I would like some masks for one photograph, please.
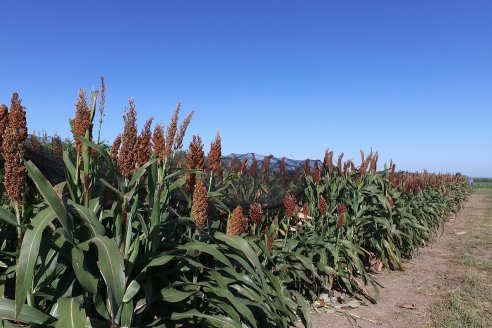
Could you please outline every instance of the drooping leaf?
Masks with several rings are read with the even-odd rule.
[[[74,299],[76,298],[58,298],[59,310],[59,318],[55,328],[71,327],[76,328],[85,328],[86,317],[85,310],[81,308],[81,304]]]
[[[53,326],[54,319],[50,316],[30,306],[26,305],[22,308],[18,315],[15,314],[15,310],[16,306],[14,300],[4,298],[0,298],[0,318],[9,320],[18,321],[22,322],[26,324],[36,324],[49,326]]]
[[[64,205],[61,199],[57,194],[47,179],[31,161],[26,162],[26,167],[29,175],[35,184],[37,189],[51,208],[56,215],[61,224],[65,230],[66,234],[70,239],[68,240],[71,241],[72,239],[72,232],[71,228],[67,219],[67,213]]]
[[[35,266],[39,252],[39,249],[43,232],[50,222],[55,218],[55,214],[51,208],[46,208],[37,214],[32,221],[32,229],[27,230],[24,236],[21,247],[19,258],[17,262],[16,273],[15,308],[15,312],[16,316],[19,316],[27,296],[28,291],[31,290],[33,282]]]
[[[107,285],[110,309],[108,309],[111,316],[114,319],[120,308],[124,295],[126,282],[123,258],[115,241],[104,236],[99,236],[91,239],[91,242],[97,246],[98,250],[98,266],[105,281],[106,285]]]

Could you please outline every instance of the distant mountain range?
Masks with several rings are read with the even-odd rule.
[[[230,165],[231,160],[234,155],[241,161],[246,157],[248,161],[248,167],[250,166],[253,160],[253,156],[258,162],[258,168],[261,169],[264,161],[267,156],[254,153],[238,154],[234,153],[222,157],[222,162],[226,165]],[[297,160],[286,158],[283,160],[285,161],[286,171],[294,171],[298,168],[304,166],[305,160]],[[277,157],[271,157],[270,162],[270,169],[275,172],[279,170],[279,165],[282,159]],[[309,160],[312,169],[316,163],[320,163],[320,160]]]

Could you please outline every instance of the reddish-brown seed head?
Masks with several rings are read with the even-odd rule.
[[[32,134],[29,139],[31,147],[35,152],[39,152],[41,149],[41,144],[35,134]]]
[[[181,105],[181,103],[178,103],[176,108],[172,116],[166,132],[165,153],[165,157],[169,157],[170,156],[172,152],[176,134],[177,128],[178,119]]]
[[[248,161],[247,157],[243,157],[241,164],[241,172],[244,173],[246,172],[247,168]]]
[[[285,157],[283,157],[280,162],[279,165],[279,170],[282,175],[285,175],[286,174],[286,170]]]
[[[205,158],[203,148],[203,144],[201,139],[199,135],[194,135],[191,142],[190,142],[188,154],[186,161],[186,169],[198,169],[203,171],[205,168]],[[186,189],[191,192],[195,184],[195,173],[190,173],[186,175]]]
[[[115,162],[116,162],[118,157],[118,153],[121,145],[121,134],[118,134],[114,141],[113,142],[110,153],[110,156],[114,163]]]
[[[330,151],[326,150],[323,162],[323,166],[330,174],[333,170],[333,151]]]
[[[262,164],[262,170],[264,173],[268,173],[270,170],[270,163],[273,156],[271,155],[269,155],[265,157]]]
[[[320,170],[318,166],[319,165],[315,165],[313,172],[313,180],[316,185],[319,185],[321,183],[321,179]]]
[[[232,213],[228,223],[227,230],[227,234],[232,235],[240,235],[245,232],[246,232],[247,228],[247,220],[244,216],[243,214],[243,210],[241,206],[237,206]]]
[[[342,162],[344,154],[345,153],[341,153],[339,157],[338,156],[337,167],[340,173],[342,173]]]
[[[208,162],[210,171],[214,172],[216,173],[221,171],[222,169],[222,165],[221,160],[222,156],[221,149],[221,138],[219,132],[216,133],[215,139],[211,143],[210,151],[208,155]]]
[[[63,146],[60,137],[56,136],[54,138],[53,136],[52,142],[53,152],[54,152],[56,156],[61,157],[63,156]]]
[[[2,147],[3,142],[3,138],[4,132],[6,128],[8,125],[8,107],[4,104],[3,103],[0,107],[0,154],[4,153],[3,152],[3,145]]]
[[[241,163],[235,154],[233,154],[231,158],[230,167],[231,171],[234,173],[239,173],[241,170]]]
[[[310,175],[311,167],[311,161],[308,159],[307,158],[304,162],[304,172],[306,176],[309,175]]]
[[[124,130],[123,134],[121,138],[121,148],[118,155],[118,163],[121,174],[125,177],[128,177],[133,174],[136,166],[136,146],[138,137],[137,133],[136,118],[137,115],[133,99],[130,99],[129,104],[129,108],[125,112],[123,117],[124,121]]]
[[[249,169],[249,175],[251,176],[255,176],[257,171],[258,166],[258,162],[253,153],[253,155],[252,162]]]
[[[152,140],[153,146],[153,150],[154,154],[158,160],[160,164],[164,161],[165,153],[165,143],[164,132],[164,128],[162,124],[157,124],[154,129]]]
[[[207,190],[200,178],[196,180],[193,193],[192,218],[195,223],[199,228],[203,228],[207,222],[207,211],[208,203]]]
[[[26,171],[23,163],[25,148],[25,141],[27,138],[26,115],[25,110],[17,93],[13,93],[12,97],[10,111],[8,118],[8,125],[4,132],[3,141],[4,172],[4,183],[9,199],[16,202],[19,205],[23,203],[23,194],[26,177]]]
[[[257,203],[258,202],[252,202],[249,209],[249,216],[252,222],[256,224],[257,224],[261,222],[262,216],[263,213],[261,204]]]
[[[302,213],[305,219],[309,216],[309,208],[308,203],[304,203],[303,207],[302,208]]]
[[[142,130],[140,135],[137,139],[137,166],[140,167],[145,164],[149,160],[152,153],[152,135],[151,126],[153,119],[151,116],[146,122]]]
[[[318,209],[321,215],[322,215],[326,214],[328,207],[328,205],[326,199],[324,197],[320,197],[318,205]]]
[[[290,218],[292,218],[293,217],[296,206],[296,201],[295,197],[288,193],[284,196],[283,204],[285,209],[285,215]]]
[[[75,117],[72,121],[72,124],[75,141],[76,147],[75,147],[78,154],[81,155],[83,148],[83,142],[75,136],[78,135],[85,137],[87,131],[89,131],[89,140],[93,139],[92,138],[92,133],[91,112],[87,100],[85,91],[82,89],[80,89],[78,98],[76,104],[75,103],[76,111]]]
[[[337,228],[342,228],[345,224],[344,219],[344,215],[346,210],[346,206],[344,203],[340,203],[338,206],[338,213]]]
[[[179,130],[176,136],[174,147],[175,150],[179,150],[182,148],[183,144],[183,140],[187,130],[188,126],[189,125],[194,114],[194,111],[191,111],[185,118],[182,122],[179,128]]]

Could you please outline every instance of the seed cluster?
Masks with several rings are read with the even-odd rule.
[[[3,142],[4,172],[4,183],[9,199],[19,204],[23,204],[23,194],[26,177],[26,170],[23,164],[25,149],[25,142],[27,138],[26,115],[25,110],[17,93],[13,93],[11,102],[10,112],[8,116],[8,125],[4,131]]]
[[[127,108],[123,117],[124,123],[124,131],[121,138],[121,148],[118,155],[118,165],[121,173],[124,177],[128,177],[133,174],[134,170],[135,170],[136,154],[134,150],[138,138],[137,133],[135,104],[133,99],[130,99],[129,104],[129,108]]]
[[[207,211],[208,203],[207,190],[200,178],[196,180],[193,193],[192,217],[195,223],[199,228],[203,228],[206,224],[207,220]]]

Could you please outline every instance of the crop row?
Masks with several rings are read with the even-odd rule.
[[[221,153],[221,140],[219,134],[211,143],[210,152],[205,157],[204,146],[198,135],[193,136],[187,151],[182,150],[182,144],[192,113],[179,124],[180,106],[175,110],[167,127],[147,121],[139,134],[136,124],[136,110],[132,99],[124,114],[124,129],[110,148],[93,135],[95,117],[99,113],[99,137],[104,109],[104,83],[101,90],[92,92],[89,100],[82,90],[76,104],[76,114],[71,123],[75,141],[71,147],[55,138],[53,148],[62,163],[66,179],[53,186],[33,162],[24,160],[27,135],[25,111],[17,94],[13,95],[10,108],[3,106],[0,111],[0,144],[4,165],[2,172],[4,202],[0,210],[0,326],[44,325],[62,327],[190,327],[287,327],[295,324],[299,318],[310,327],[310,304],[320,297],[339,291],[378,301],[378,284],[374,276],[384,267],[402,269],[402,258],[410,258],[416,249],[431,241],[446,218],[459,210],[470,193],[466,179],[461,176],[398,172],[393,164],[378,170],[377,153],[361,154],[360,166],[339,157],[336,161],[328,150],[323,161],[307,161],[295,171],[287,170],[283,159],[273,171],[270,166],[271,157],[224,160]],[[40,147],[35,138],[30,137],[31,148]]]

